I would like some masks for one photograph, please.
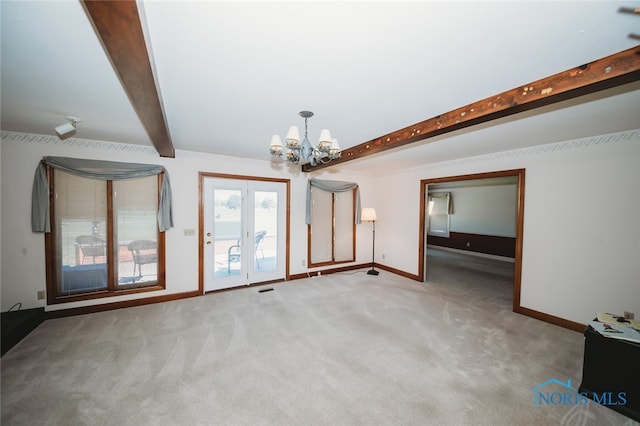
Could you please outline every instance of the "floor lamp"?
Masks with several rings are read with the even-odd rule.
[[[362,208],[361,219],[363,221],[372,222],[373,231],[372,254],[372,258],[371,269],[366,274],[373,275],[378,275],[379,271],[375,270],[375,222],[377,219],[376,213],[374,208]]]

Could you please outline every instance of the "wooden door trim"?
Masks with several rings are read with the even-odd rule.
[[[522,312],[522,307],[520,306],[521,298],[521,274],[522,270],[524,214],[525,184],[525,169],[507,170],[445,177],[424,179],[420,181],[420,206],[419,210],[420,218],[419,223],[418,272],[417,281],[425,282],[425,265],[426,221],[425,215],[426,209],[426,198],[427,188],[429,184],[459,181],[513,176],[517,178],[517,200],[516,223],[515,252],[515,261],[512,308],[514,312]]]
[[[198,172],[198,190],[199,194],[198,211],[198,219],[199,223],[198,228],[198,292],[201,296],[205,294],[204,273],[204,228],[205,224],[204,211],[204,178],[229,179],[259,181],[285,184],[285,216],[285,280],[290,280],[290,201],[291,193],[290,188],[291,184],[289,179],[263,177],[205,172]]]

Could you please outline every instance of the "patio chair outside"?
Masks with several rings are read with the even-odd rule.
[[[241,257],[241,248],[240,241],[238,241],[237,244],[231,246],[228,250],[228,273],[230,273],[230,264],[233,262],[239,262]],[[264,254],[262,250],[261,244],[267,233],[268,232],[263,230],[256,233],[255,236],[254,251],[256,262],[259,269],[260,266],[257,254],[259,248],[264,259]]]
[[[142,278],[141,266],[145,264],[158,263],[157,243],[156,241],[148,240],[137,240],[132,242],[127,246],[132,255],[134,264],[133,281],[135,284],[136,278]],[[136,266],[138,269],[139,275],[136,275]]]
[[[93,264],[97,263],[96,262],[96,258],[106,256],[106,244],[105,240],[93,235],[84,235],[76,237],[76,244],[82,257],[81,258],[80,264],[83,265],[85,261],[85,258],[90,257],[93,259]]]

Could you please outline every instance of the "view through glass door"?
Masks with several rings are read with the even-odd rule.
[[[285,278],[286,216],[286,183],[281,182],[205,177],[203,186],[204,194],[203,216],[204,220],[204,276],[205,291],[210,291],[278,279]]]

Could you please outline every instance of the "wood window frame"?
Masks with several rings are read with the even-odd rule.
[[[314,263],[312,260],[311,249],[312,251],[312,224],[307,224],[307,265],[310,267],[317,267],[355,262],[356,256],[356,227],[355,220],[352,221],[352,251],[351,249],[352,254],[351,259],[343,260],[335,260],[335,237],[333,234],[335,226],[335,193],[332,193],[332,204],[331,208],[333,225],[332,228],[332,239],[331,237],[332,244],[331,251],[333,260],[329,261],[319,262]],[[355,216],[357,201],[357,188],[352,188],[352,212],[355,218]]]
[[[56,252],[56,239],[54,235],[53,228],[56,223],[55,208],[55,169],[47,165],[46,169],[49,186],[49,212],[52,231],[45,233],[46,283],[47,293],[47,304],[51,305],[56,304],[105,298],[124,295],[163,290],[166,288],[165,257],[165,232],[157,231],[157,277],[155,281],[145,282],[135,285],[120,286],[117,282],[114,263],[116,250],[114,233],[112,221],[114,212],[113,205],[113,181],[107,180],[107,188],[105,196],[107,201],[107,223],[112,223],[107,226],[107,236],[106,240],[107,248],[107,289],[90,292],[82,292],[66,295],[58,294],[58,279],[62,265],[57,261]],[[158,201],[160,199],[162,183],[165,174],[160,172],[157,176]]]

